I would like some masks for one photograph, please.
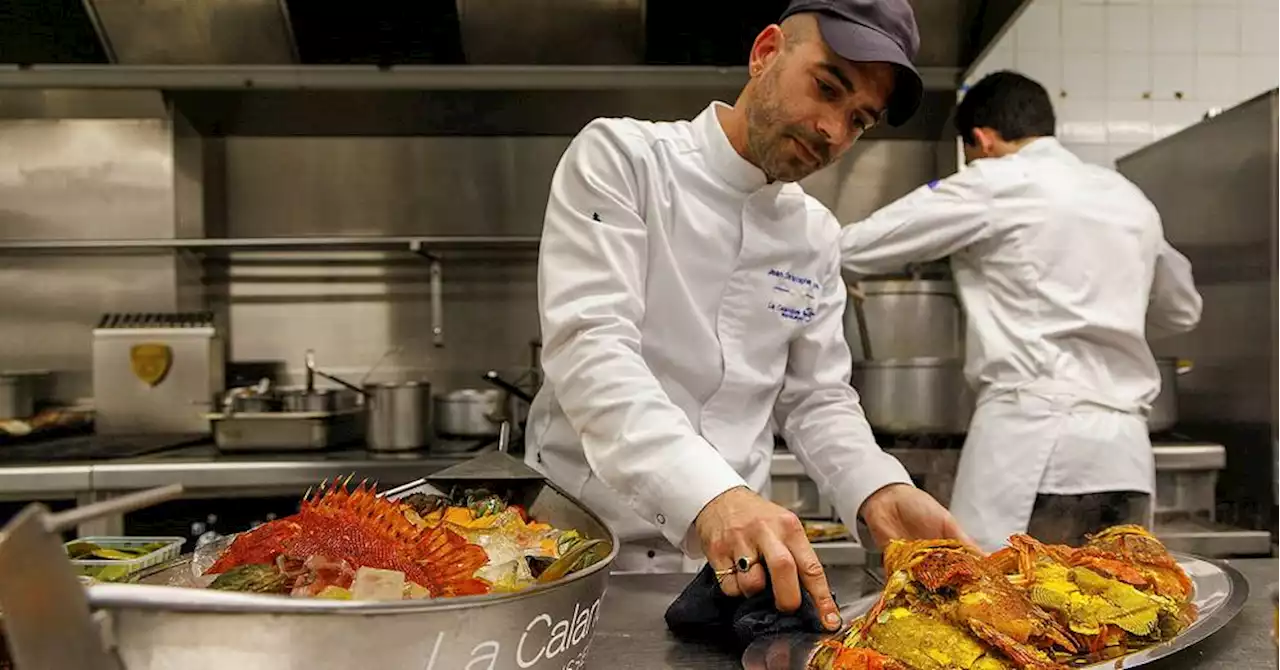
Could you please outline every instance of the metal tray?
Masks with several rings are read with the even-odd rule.
[[[222,451],[233,452],[256,451],[300,451],[321,450],[356,442],[364,436],[363,409],[351,409],[334,412],[247,412],[230,414],[209,414],[205,416],[210,420],[216,446]]]
[[[1192,579],[1195,591],[1194,602],[1199,610],[1199,617],[1192,625],[1172,640],[1134,652],[1126,656],[1087,666],[1075,666],[1075,670],[1133,668],[1183,651],[1218,631],[1240,612],[1248,596],[1249,586],[1243,575],[1226,563],[1174,552],[1170,552]],[[836,635],[787,634],[757,639],[744,652],[742,662],[744,670],[819,670],[810,664],[820,642],[829,637],[841,637],[847,632],[847,628]],[[840,609],[844,621],[850,621],[870,610],[879,597],[879,593],[866,596]]]

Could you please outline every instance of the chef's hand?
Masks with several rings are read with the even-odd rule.
[[[795,611],[801,604],[801,585],[809,593],[825,626],[830,630],[839,629],[840,617],[828,585],[823,568],[805,535],[801,522],[795,514],[743,487],[736,487],[717,496],[702,509],[694,523],[704,552],[712,569],[717,571],[721,589],[728,596],[753,595],[763,590],[766,582],[765,572],[760,563],[760,556],[767,565],[776,607],[785,612]],[[750,568],[746,573],[735,570],[735,564],[740,557],[752,560]]]
[[[960,541],[976,551],[982,552],[976,544],[963,530],[953,516],[928,493],[907,484],[892,484],[875,491],[863,504],[860,515],[868,526],[877,545],[883,549],[890,540],[935,539],[954,539]]]

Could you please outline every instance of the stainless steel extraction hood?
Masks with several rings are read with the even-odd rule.
[[[310,0],[7,0],[0,4],[0,118],[118,116],[121,96],[148,110],[176,108],[201,134],[267,136],[567,135],[597,116],[628,116],[661,120],[691,117],[713,99],[732,101],[747,78],[745,60],[756,34],[783,12],[788,0],[737,3],[672,0],[364,0],[349,4]],[[1026,0],[914,0],[923,43],[917,60],[927,88],[919,113],[904,127],[876,129],[867,139],[936,140],[946,135],[960,77],[1016,17]],[[79,106],[70,115],[60,101],[69,91]]]
[[[0,63],[63,63],[137,65],[294,65],[359,63],[437,65],[743,65],[753,37],[785,8],[787,0],[765,0],[749,3],[695,2],[684,0],[369,0],[352,3],[326,3],[304,0],[9,0],[10,12],[0,12]],[[1014,17],[1026,0],[913,0],[922,37],[920,66],[964,71]]]
[[[169,64],[287,64],[299,62],[289,22],[289,15],[281,0],[184,0],[180,2],[157,2],[153,0],[84,0],[87,16],[94,24],[105,52],[112,62],[128,65]]]

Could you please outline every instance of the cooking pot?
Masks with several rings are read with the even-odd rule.
[[[506,380],[496,371],[491,370],[482,375],[483,380],[504,392],[502,403],[503,413],[500,418],[508,421],[518,427],[522,435],[527,423],[528,412],[533,402],[533,397],[529,392],[513,383]]]
[[[356,408],[359,403],[359,394],[349,389],[343,388],[316,388],[309,391],[305,388],[288,388],[279,390],[282,409],[287,412],[340,412]]]
[[[503,392],[497,389],[459,389],[435,396],[434,405],[436,432],[440,437],[450,439],[476,439],[497,437],[503,411]]]
[[[1164,432],[1176,425],[1178,416],[1177,378],[1193,369],[1191,362],[1171,357],[1163,357],[1155,359],[1159,370],[1161,381],[1160,392],[1152,403],[1148,420],[1149,432],[1154,433]]]
[[[905,279],[864,281],[858,283],[856,293],[849,299],[845,314],[845,335],[855,360],[867,359],[861,333],[867,333],[873,358],[886,360],[928,357],[933,358],[963,358],[963,318],[954,283],[949,280],[920,280]],[[859,308],[865,317],[865,324],[858,319]]]
[[[258,413],[277,412],[282,409],[282,401],[278,394],[273,391],[262,393],[251,393],[241,394],[233,393],[225,400],[224,411],[230,413]]]
[[[25,419],[31,417],[35,414],[35,405],[39,391],[39,384],[48,373],[44,372],[0,372],[0,420],[19,419]]]
[[[875,431],[888,434],[925,434],[952,435],[966,433],[974,408],[974,397],[964,377],[962,360],[957,358],[906,358],[889,360],[857,361],[853,365],[852,382],[858,393],[868,422]]]
[[[366,436],[366,447],[371,451],[409,451],[429,445],[431,438],[431,386],[426,380],[372,384],[365,385],[367,413]]]

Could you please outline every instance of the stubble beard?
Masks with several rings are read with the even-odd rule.
[[[784,116],[776,94],[776,80],[778,75],[776,71],[757,81],[757,89],[747,112],[747,151],[752,162],[763,171],[770,181],[795,182],[811,173],[806,166],[800,165],[785,150],[787,125],[783,120]]]

